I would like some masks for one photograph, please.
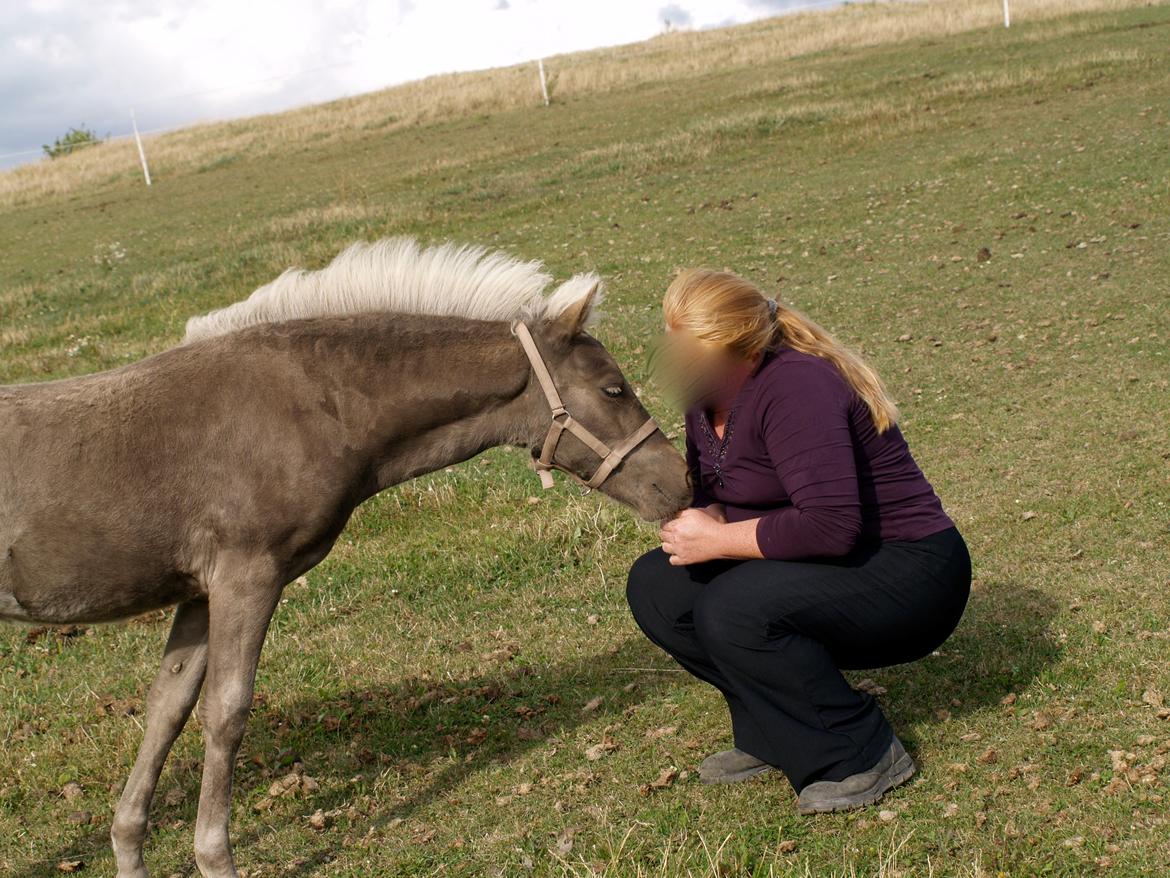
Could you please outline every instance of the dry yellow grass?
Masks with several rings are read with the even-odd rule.
[[[561,56],[549,61],[553,98],[600,93],[644,83],[682,79],[714,69],[740,68],[761,61],[957,33],[1001,24],[1003,11],[996,0],[933,0],[929,2],[874,2],[779,17],[731,28],[668,34],[640,43]],[[298,143],[344,141],[404,126],[533,104],[540,99],[532,64],[483,71],[438,76],[351,98],[248,119],[191,126],[149,138],[147,148],[156,177],[197,170],[239,158],[280,152]],[[133,142],[124,139],[106,143],[54,161],[31,164],[0,174],[0,207],[96,187],[139,171]],[[1013,0],[1013,20],[1020,25],[1077,12],[1145,5],[1145,0]],[[1064,20],[1051,26],[1074,30],[1078,24]]]

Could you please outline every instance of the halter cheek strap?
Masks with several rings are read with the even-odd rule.
[[[566,473],[589,489],[597,488],[605,481],[627,456],[659,428],[651,417],[636,430],[612,448],[573,418],[563,404],[551,374],[525,323],[519,321],[515,326],[515,331],[530,362],[534,373],[549,403],[552,421],[538,457],[533,464],[545,489],[553,487],[552,471],[557,468]],[[567,430],[601,458],[598,468],[588,480],[584,480],[555,463],[553,458],[561,437]]]

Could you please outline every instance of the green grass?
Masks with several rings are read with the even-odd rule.
[[[920,777],[879,806],[845,815],[798,819],[789,787],[776,776],[722,790],[698,785],[695,764],[729,739],[721,700],[641,638],[624,605],[624,572],[655,534],[625,509],[565,487],[541,496],[520,455],[501,451],[386,492],[360,509],[330,559],[288,590],[269,637],[238,773],[234,832],[239,863],[249,876],[580,875],[1154,875],[1170,873],[1167,790],[1170,605],[1170,344],[1170,6],[1151,6],[896,45],[838,51],[590,97],[559,95],[555,105],[380,132],[346,145],[300,146],[276,160],[227,155],[145,188],[118,177],[97,189],[0,213],[0,382],[39,380],[113,367],[176,342],[186,317],[239,298],[292,263],[318,267],[350,240],[402,233],[482,242],[546,261],[559,276],[595,268],[609,279],[608,317],[596,330],[637,383],[646,383],[645,352],[672,269],[693,263],[735,269],[765,285],[864,349],[899,398],[911,447],[970,543],[975,589],[963,624],[939,653],[916,664],[864,673],[889,691],[880,700],[921,766]],[[64,634],[0,628],[0,870],[18,878],[54,874],[61,859],[83,859],[87,874],[111,874],[107,823],[141,735],[140,703],[162,648],[166,618]],[[159,876],[195,874],[190,850],[202,743],[194,719],[174,750],[157,798],[147,861]],[[295,768],[316,779],[317,789],[269,801],[268,787]],[[646,385],[648,406],[677,432],[680,418]],[[665,790],[640,790],[671,765],[686,773]],[[584,751],[606,739],[616,748],[594,761]]]

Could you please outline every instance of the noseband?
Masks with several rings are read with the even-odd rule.
[[[588,489],[598,488],[629,454],[658,429],[656,422],[650,418],[612,449],[581,424],[571,417],[561,399],[553,379],[525,323],[517,322],[515,330],[550,406],[552,420],[539,457],[533,463],[545,490],[553,486],[552,470],[559,469],[577,480]],[[590,479],[584,480],[554,462],[553,457],[560,439],[565,430],[570,432],[597,454],[602,461]]]

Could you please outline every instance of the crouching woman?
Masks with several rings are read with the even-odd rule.
[[[719,689],[729,708],[734,748],[708,757],[699,772],[705,782],[736,782],[773,768],[781,770],[799,795],[797,808],[804,814],[869,805],[912,776],[915,766],[872,696],[851,688],[840,669],[872,668],[913,661],[933,652],[956,628],[969,596],[971,569],[967,546],[911,454],[896,422],[897,412],[874,370],[806,317],[765,296],[752,284],[734,274],[693,270],[678,275],[664,297],[665,367],[684,390],[687,456],[694,487],[693,505],[661,528],[662,546],[638,558],[629,574],[627,596],[634,617],[646,635],[692,674]]]

